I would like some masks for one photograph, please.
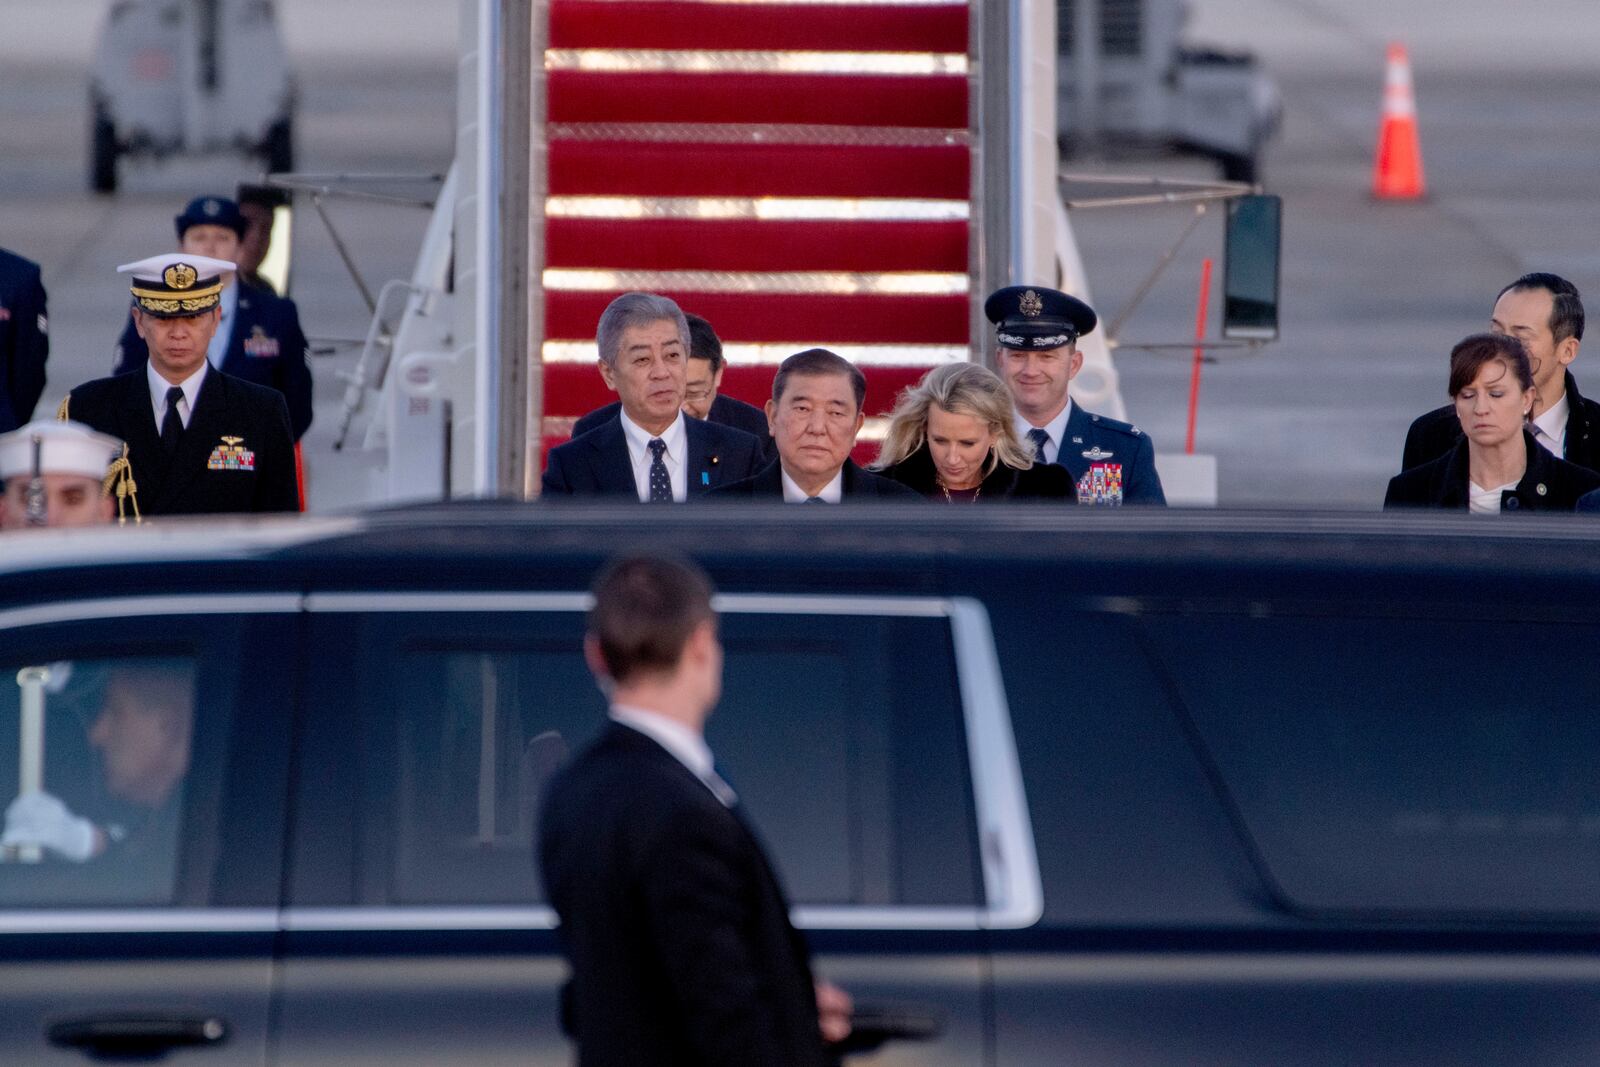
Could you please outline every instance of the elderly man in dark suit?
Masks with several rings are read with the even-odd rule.
[[[215,370],[207,360],[207,347],[218,326],[222,273],[233,270],[234,263],[174,252],[118,268],[132,275],[133,323],[149,349],[149,360],[132,371],[82,384],[71,392],[58,414],[125,441],[140,512],[145,515],[299,511],[299,499],[288,410],[282,393]]]
[[[563,1020],[584,1067],[821,1067],[827,1060],[823,1041],[848,1037],[851,1004],[842,991],[813,979],[805,943],[791,925],[780,881],[740,813],[737,797],[715,769],[702,727],[720,697],[723,654],[707,578],[691,564],[638,556],[608,567],[596,583],[584,656],[611,703],[607,729],[552,780],[542,810],[539,854],[548,897],[561,918],[560,935],[573,972],[563,998]]]
[[[818,348],[795,353],[783,361],[773,381],[773,396],[765,408],[779,458],[755,475],[715,491],[714,497],[766,499],[799,502],[840,503],[848,499],[924,500],[921,495],[903,484],[862,469],[850,457],[864,422],[865,378],[857,367],[830,350]]]
[[[701,316],[685,312],[690,337],[689,360],[686,370],[686,388],[683,410],[689,416],[742,430],[755,436],[762,442],[764,456],[769,461],[777,456],[762,409],[719,392],[726,367],[721,342],[710,323]],[[618,401],[581,416],[573,426],[572,437],[578,437],[615,417],[621,406]]]
[[[542,480],[542,495],[550,499],[571,496],[612,496],[652,503],[681,502],[753,473],[761,467],[761,443],[749,433],[682,414],[690,340],[687,321],[675,301],[649,293],[628,293],[618,297],[603,311],[597,330],[600,372],[607,386],[620,395],[618,413],[595,428],[550,451]]]

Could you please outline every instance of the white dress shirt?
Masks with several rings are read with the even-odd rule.
[[[1532,421],[1530,429],[1537,441],[1550,452],[1559,458],[1565,458],[1565,443],[1566,427],[1570,409],[1567,395],[1564,391],[1561,399]]]
[[[810,496],[780,467],[780,472],[784,502],[802,503],[808,500]],[[836,504],[842,502],[842,468],[831,481],[816,495],[826,502]]]
[[[685,502],[688,496],[685,417],[680,411],[676,419],[659,437],[666,445],[663,460],[671,481],[674,502]],[[637,491],[641,502],[649,502],[649,473],[654,458],[649,447],[652,435],[632,421],[624,410],[619,415],[629,453]]]
[[[1067,403],[1059,414],[1043,427],[1048,436],[1044,448],[1045,464],[1057,462],[1062,446],[1066,426],[1072,412],[1073,404],[1069,396]],[[1033,451],[1032,443],[1028,436],[1029,431],[1035,428],[1019,413],[1014,413],[1014,427],[1020,442],[1032,455]]]
[[[198,369],[188,378],[178,384],[184,394],[183,400],[179,402],[178,411],[183,427],[188,428],[196,401],[209,364],[203,361]],[[161,429],[166,413],[166,394],[172,384],[158,374],[151,360],[146,362],[146,369],[157,432]]]
[[[726,806],[731,807],[737,799],[732,789],[716,774],[712,755],[702,736],[682,723],[655,712],[623,705],[613,705],[608,714],[612,720],[646,735],[663,747],[698,779]]]
[[[221,310],[220,321],[207,349],[207,360],[214,368],[221,369],[228,350],[239,298],[239,287],[236,281],[231,281],[223,287],[219,306]]]

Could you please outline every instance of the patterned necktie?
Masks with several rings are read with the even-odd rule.
[[[1031,428],[1027,434],[1028,439],[1033,443],[1034,449],[1035,462],[1041,465],[1047,463],[1045,448],[1046,444],[1049,439],[1048,433],[1042,428]]]
[[[165,452],[170,456],[175,450],[184,428],[177,406],[184,398],[182,387],[170,386],[166,394],[166,408],[161,427],[161,439]]]
[[[657,437],[647,442],[652,455],[652,460],[649,471],[648,484],[649,490],[648,501],[652,503],[673,502],[673,495],[670,476],[663,459],[666,448],[665,442]]]

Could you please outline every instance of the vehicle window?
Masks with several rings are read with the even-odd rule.
[[[734,614],[722,615],[725,670],[723,698],[707,732],[721,768],[766,839],[795,904],[975,905],[979,901],[974,824],[963,727],[947,619]],[[541,903],[533,846],[540,794],[551,773],[603,726],[605,705],[581,661],[581,615],[549,613],[504,624],[489,642],[459,636],[413,642],[402,654],[392,690],[399,718],[390,873],[381,895],[393,904]]]
[[[1553,674],[1547,657],[1517,651],[1533,628],[1518,623],[1458,618],[1274,618],[1146,618],[1144,622],[1182,703],[1261,856],[1291,903],[1309,910],[1424,913],[1592,914],[1600,909],[1600,775],[1600,720],[1592,712],[1600,691],[1600,657],[1566,656]],[[1562,625],[1562,646],[1590,647],[1593,629]]]
[[[184,810],[196,755],[197,668],[194,657],[129,657],[0,664],[0,780],[5,782],[7,804],[0,847],[0,900],[2,906],[151,905],[177,902]]]

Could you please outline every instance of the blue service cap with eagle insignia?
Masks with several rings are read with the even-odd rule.
[[[1077,338],[1092,331],[1097,324],[1097,314],[1088,304],[1058,290],[1037,286],[1011,286],[997,290],[989,296],[984,305],[985,316],[996,326],[997,343],[1002,347],[1021,350],[1038,350],[1058,348],[1075,342]]]
[[[187,230],[195,225],[216,225],[231,229],[242,239],[247,228],[247,221],[235,200],[216,196],[201,196],[192,200],[174,220],[178,238],[182,240]]]

